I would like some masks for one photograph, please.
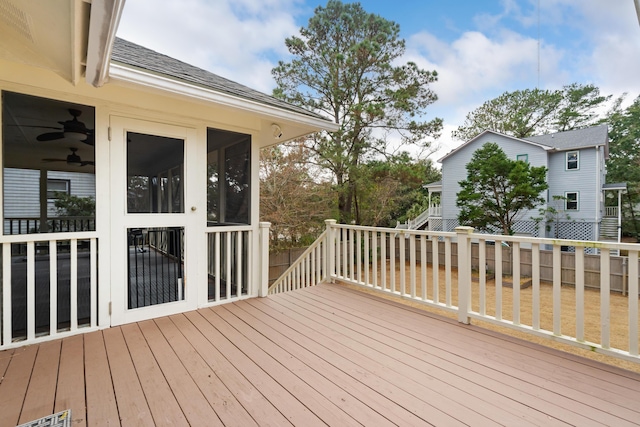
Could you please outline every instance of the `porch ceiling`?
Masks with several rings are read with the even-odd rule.
[[[89,1],[73,0],[0,0],[0,57],[12,61],[52,70],[68,81],[75,83],[82,75],[86,54],[89,24],[89,18],[91,6]]]
[[[7,351],[0,352],[0,410],[7,426],[71,408],[74,425],[244,425],[378,425],[603,425],[632,426],[640,419],[640,375],[457,322],[404,305],[338,286],[322,285],[302,290],[238,302]]]

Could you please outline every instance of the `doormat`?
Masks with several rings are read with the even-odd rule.
[[[16,427],[71,427],[71,410],[69,409],[64,411],[22,424]]]

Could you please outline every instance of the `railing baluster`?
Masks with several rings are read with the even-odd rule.
[[[56,334],[57,330],[57,290],[57,241],[52,239],[49,243],[49,263],[50,275],[49,279],[50,311],[50,329],[49,334],[52,336]]]
[[[634,356],[639,356],[639,341],[638,337],[639,333],[638,327],[639,319],[639,304],[638,300],[639,288],[639,258],[637,250],[629,250],[628,281],[628,295],[629,331],[629,353]]]
[[[12,310],[10,309],[12,306],[12,280],[11,243],[6,242],[2,244],[2,296],[3,309],[2,312],[2,345],[6,346],[12,343]]]
[[[445,240],[445,282],[446,300],[445,302],[447,307],[451,307],[452,303],[452,274],[451,267],[452,269],[451,254],[451,238],[447,237]]]
[[[520,324],[520,246],[519,242],[513,242],[512,250],[513,262],[512,260],[513,269],[512,273],[513,297],[513,322],[516,326]]]
[[[371,285],[370,280],[370,265],[369,260],[371,255],[370,248],[371,232],[367,230],[365,233],[364,250],[365,254],[364,263],[364,280],[366,285],[369,286]]]
[[[421,299],[426,302],[427,299],[427,289],[428,285],[427,278],[427,235],[421,235],[420,238],[421,258],[420,262],[421,266]]]
[[[97,310],[98,304],[97,291],[98,293],[97,284],[97,241],[95,238],[91,238],[90,241],[90,299],[91,303],[90,316],[91,316],[90,325],[92,327],[97,327]]]
[[[221,256],[221,252],[220,250],[221,244],[220,240],[221,234],[220,232],[215,232],[214,247],[215,256],[214,265],[214,272],[215,276],[214,285],[215,286],[214,293],[214,298],[216,302],[220,302],[220,287],[221,283],[220,279],[221,271],[221,262],[220,264]]]
[[[532,285],[533,289],[532,302],[532,326],[534,330],[540,330],[540,245],[535,242],[532,246]]]
[[[362,231],[358,230],[356,233],[357,238],[356,241],[356,262],[357,266],[356,273],[356,279],[359,284],[363,284],[362,267]]]
[[[376,241],[378,241],[380,246],[380,260],[379,264],[380,278],[380,288],[386,289],[387,287],[386,283],[387,279],[387,252],[386,248],[387,242],[387,232],[381,231],[378,238],[378,233],[374,233],[376,236]],[[377,273],[376,278],[377,280]]]
[[[30,341],[35,339],[35,258],[34,241],[27,242],[27,280],[26,287],[27,321],[26,325],[27,329],[27,340]]]
[[[438,303],[440,298],[439,295],[439,242],[437,236],[432,236],[432,266],[433,282],[433,296],[432,298],[434,303]]]
[[[562,323],[561,314],[561,271],[562,259],[560,246],[554,244],[553,251],[553,303],[553,331],[554,335],[561,335],[561,321]]]
[[[410,289],[411,297],[414,298],[416,297],[416,247],[415,234],[410,234]]]
[[[393,294],[396,288],[395,283],[396,285],[395,260],[396,256],[395,245],[395,235],[389,234],[390,250],[390,290]]]
[[[371,256],[372,260],[372,267],[373,287],[376,288],[378,287],[378,254],[378,238],[377,234],[374,230],[371,234],[372,238],[371,244],[372,254]]]
[[[400,295],[407,295],[408,293],[406,287],[406,236],[404,232],[399,235],[399,267],[400,291]]]
[[[78,327],[78,306],[77,301],[78,297],[77,274],[78,270],[77,255],[77,239],[72,239],[69,241],[70,247],[70,315],[70,325],[71,331],[75,331]]]
[[[610,348],[610,251],[605,249],[601,251],[600,256],[600,312],[601,334],[601,346],[606,349]]]
[[[576,339],[581,342],[584,342],[585,338],[584,325],[584,309],[585,311],[584,302],[584,289],[585,285],[584,278],[584,248],[576,245],[575,250],[575,263],[576,285],[575,284],[576,292]]]
[[[494,267],[495,273],[494,281],[495,285],[495,317],[498,321],[502,319],[502,242],[498,240],[495,240],[494,255],[495,259],[495,263]]]
[[[486,240],[480,240],[478,244],[479,252],[479,275],[478,279],[479,287],[479,314],[483,316],[486,314]]]

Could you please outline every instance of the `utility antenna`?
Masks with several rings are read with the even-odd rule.
[[[537,29],[538,33],[537,48],[537,89],[540,89],[540,49],[541,45],[540,36],[540,0],[538,0],[537,5]]]

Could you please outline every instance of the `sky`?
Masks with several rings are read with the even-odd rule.
[[[640,95],[640,26],[633,0],[360,0],[363,9],[399,24],[401,37],[406,40],[406,51],[400,62],[412,61],[425,70],[437,71],[439,78],[432,86],[439,99],[426,110],[426,119],[443,118],[444,126],[441,137],[434,141],[431,157],[435,161],[464,142],[451,139],[451,132],[463,124],[467,115],[482,104],[508,91],[531,89],[556,90],[573,83],[596,85],[603,95],[621,96],[626,93],[628,103]],[[316,7],[326,5],[326,1],[312,0],[126,0],[117,36],[178,59],[269,94],[275,86],[271,71],[279,60],[287,61],[291,59],[284,43],[285,38],[298,34],[301,27],[306,26]]]

